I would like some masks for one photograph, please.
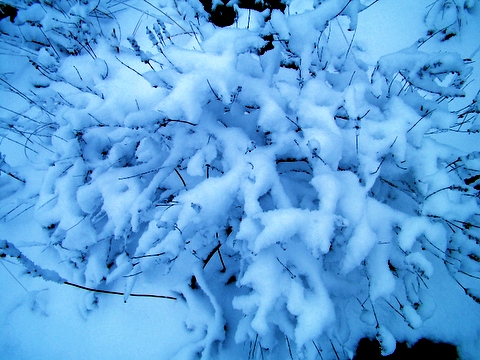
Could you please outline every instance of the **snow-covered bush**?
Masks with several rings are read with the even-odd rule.
[[[431,134],[448,131],[477,133],[478,95],[465,99],[472,63],[455,52],[422,52],[424,41],[436,41],[435,33],[404,50],[381,58],[374,68],[360,61],[343,31],[356,29],[359,14],[373,2],[357,0],[333,0],[308,4],[298,0],[286,1],[286,9],[252,10],[230,1],[237,17],[232,27],[216,28],[200,1],[12,1],[7,4],[19,11],[13,21],[1,20],[2,50],[19,63],[0,76],[5,98],[1,105],[2,114],[1,207],[1,221],[8,221],[34,208],[36,220],[48,235],[48,241],[40,244],[45,255],[30,259],[3,233],[1,256],[17,257],[28,271],[52,281],[123,293],[126,302],[137,286],[186,302],[196,313],[185,327],[202,335],[199,342],[181,350],[180,356],[214,357],[221,349],[227,333],[234,333],[236,343],[251,343],[250,358],[272,354],[295,357],[350,358],[360,337],[377,336],[384,354],[392,353],[406,328],[420,329],[425,321],[435,321],[436,299],[429,292],[429,284],[446,281],[479,303],[479,230],[480,152],[465,153],[435,140]],[[427,14],[435,29],[446,28],[434,22],[447,7],[446,1],[436,1]],[[479,9],[473,0],[456,9],[464,20]],[[409,337],[418,339],[422,333],[413,331]]]

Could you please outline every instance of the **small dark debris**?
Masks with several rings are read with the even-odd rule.
[[[195,289],[199,289],[199,287],[195,276],[193,275],[192,274],[191,280],[189,285],[190,287],[191,288],[195,290]]]
[[[442,40],[442,41],[446,41],[450,39],[455,36],[456,36],[456,33],[449,33],[447,34],[446,34]]]
[[[51,224],[47,226],[46,229],[48,230],[52,230],[56,228],[56,224]]]
[[[464,180],[464,182],[466,185],[470,185],[474,183],[478,180],[480,179],[480,175],[477,175],[473,176]]]

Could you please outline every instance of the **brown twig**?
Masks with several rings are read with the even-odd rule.
[[[182,182],[185,188],[187,185],[185,181],[179,172],[178,169],[174,168],[174,170],[179,177]]]
[[[100,293],[115,295],[120,295],[124,297],[125,293],[114,291],[104,290],[91,288],[66,281],[64,284],[84,290],[89,291]],[[177,300],[177,298],[175,297],[162,295],[150,294],[142,294],[132,293],[128,295],[134,297],[143,297],[160,298],[164,299]]]
[[[204,263],[203,268],[205,268],[208,263],[216,252],[218,251],[223,268],[223,271],[227,270],[226,269],[224,262],[219,250],[222,244],[220,243],[218,243],[215,247],[209,254],[205,260],[203,260]]]

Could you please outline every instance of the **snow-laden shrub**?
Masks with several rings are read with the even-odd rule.
[[[213,357],[221,348],[226,332],[234,332],[237,343],[251,342],[250,358],[277,352],[310,358],[317,356],[349,358],[361,336],[377,336],[384,354],[393,353],[400,328],[420,329],[426,320],[435,321],[435,299],[429,294],[428,285],[451,275],[450,287],[461,287],[468,296],[479,303],[479,152],[466,153],[435,141],[431,134],[448,131],[477,133],[474,123],[478,111],[478,95],[459,106],[455,99],[464,97],[471,70],[469,62],[455,53],[424,53],[419,44],[380,59],[373,70],[359,60],[340,30],[356,28],[358,13],[369,6],[365,1],[332,0],[301,8],[297,1],[285,2],[295,11],[237,9],[236,24],[223,29],[213,26],[199,1],[56,2],[8,2],[19,11],[13,23],[1,21],[2,49],[21,61],[15,72],[2,73],[0,83],[15,101],[2,103],[2,139],[27,159],[24,163],[1,157],[2,221],[8,221],[33,208],[36,220],[49,236],[42,249],[54,262],[26,258],[15,244],[2,240],[2,256],[17,257],[29,271],[53,281],[124,293],[125,301],[138,285],[187,302],[196,314],[185,327],[204,335],[179,355]],[[464,9],[474,8],[473,2],[465,2]],[[439,12],[437,2],[428,13]]]

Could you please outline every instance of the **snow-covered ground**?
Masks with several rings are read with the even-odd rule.
[[[13,24],[6,18],[0,21],[0,354],[0,359],[317,359],[352,358],[360,337],[379,338],[384,355],[393,352],[396,340],[412,343],[423,337],[456,345],[462,360],[475,359],[480,351],[479,141],[476,118],[480,73],[480,4],[473,0],[377,0],[286,1],[287,9],[260,12],[236,7],[239,19],[224,29],[210,24],[199,0],[69,2],[65,0],[33,2],[8,0],[3,3],[20,9]],[[117,293],[93,292],[85,288]]]

